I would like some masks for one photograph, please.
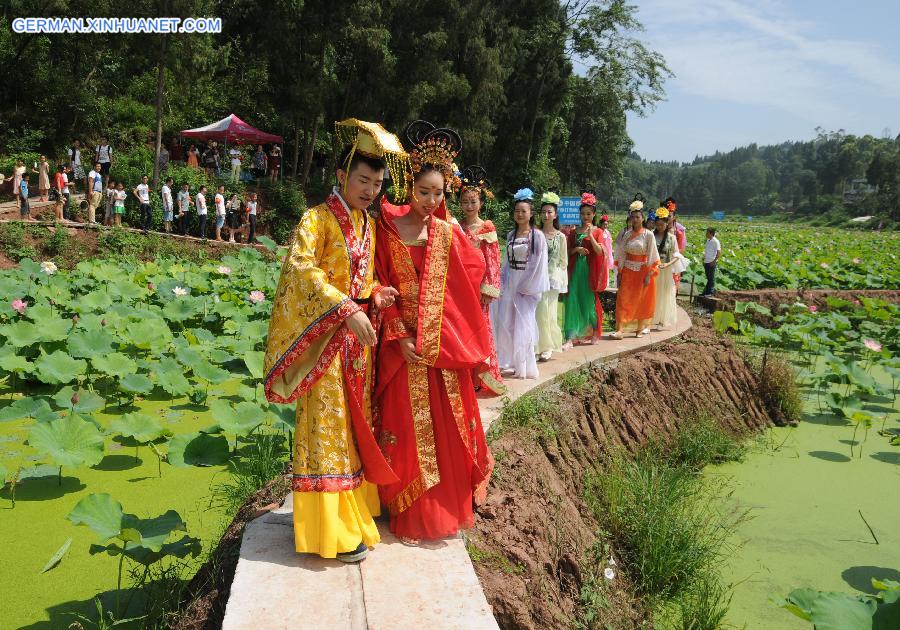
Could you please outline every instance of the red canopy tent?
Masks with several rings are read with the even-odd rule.
[[[266,133],[246,123],[232,113],[228,116],[218,121],[202,127],[181,131],[182,136],[204,140],[212,140],[221,141],[226,144],[251,144],[268,143],[283,144],[283,137],[278,135]]]

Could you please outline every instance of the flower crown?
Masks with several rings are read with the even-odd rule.
[[[668,218],[670,213],[668,208],[665,207],[661,207],[657,209],[656,213],[656,217],[660,219],[663,219]]]
[[[542,194],[541,203],[542,205],[546,204],[550,204],[558,207],[560,202],[560,198],[558,194],[551,192],[546,192]]]
[[[584,206],[585,205],[593,207],[596,207],[597,201],[595,195],[588,192],[584,192],[581,197],[580,205]]]
[[[425,165],[431,165],[441,172],[445,179],[447,190],[453,189],[457,177],[454,161],[461,149],[461,139],[456,131],[445,128],[437,128],[431,123],[421,120],[416,120],[408,125],[405,132],[408,141],[412,148],[409,153],[413,179],[415,174],[421,172]]]
[[[522,188],[517,191],[514,196],[514,202],[525,201],[532,201],[534,197],[534,192],[529,188]]]
[[[460,175],[459,182],[459,189],[461,193],[467,190],[474,190],[484,194],[489,199],[493,199],[494,196],[490,189],[491,183],[487,178],[485,169],[477,165],[472,165],[465,168]]]

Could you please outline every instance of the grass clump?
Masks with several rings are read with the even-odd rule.
[[[657,627],[684,630],[710,630],[721,627],[731,600],[731,588],[721,583],[718,568],[732,549],[729,541],[747,514],[725,510],[719,498],[726,494],[725,481],[704,478],[696,473],[708,464],[737,460],[743,457],[746,446],[718,426],[710,415],[700,414],[669,441],[653,441],[632,457],[623,451],[613,453],[603,468],[588,474],[585,485],[585,500],[605,529],[602,533],[617,548],[618,570],[623,571],[634,586],[635,593],[647,600],[648,608],[654,611]],[[602,607],[603,595],[591,592],[603,587],[602,581],[588,582],[580,596],[585,611]]]
[[[560,389],[572,395],[576,395],[584,392],[589,382],[589,374],[588,370],[584,368],[580,368],[565,373],[558,378],[558,382]]]
[[[680,466],[697,472],[709,464],[718,464],[734,461],[740,461],[744,458],[747,448],[743,441],[732,436],[719,425],[710,414],[703,412],[692,419],[679,431],[671,442],[667,444],[656,442],[647,447],[671,466]]]
[[[556,419],[556,407],[545,392],[539,391],[533,391],[522,396],[512,402],[506,401],[497,420],[493,423],[489,431],[491,439],[495,439],[504,433],[512,429],[521,429],[534,434],[543,439],[553,439],[557,434]]]
[[[737,523],[720,515],[715,507],[715,493],[699,481],[692,470],[657,462],[647,455],[633,461],[617,456],[605,471],[590,475],[587,480],[586,498],[599,519],[609,528],[639,594],[667,598],[677,595],[686,586],[712,570],[722,556],[726,541]]]
[[[765,351],[762,356],[751,360],[750,364],[757,377],[760,397],[771,413],[778,418],[788,423],[795,424],[801,419],[803,411],[803,401],[797,381],[796,374],[788,360],[776,354]]]
[[[240,507],[250,496],[284,471],[285,462],[290,458],[284,434],[256,432],[245,438],[246,442],[238,451],[238,456],[229,460],[230,475],[228,479],[214,488],[214,495],[227,511],[233,511]]]
[[[473,563],[482,564],[494,567],[509,575],[518,575],[523,573],[525,569],[523,565],[519,563],[514,563],[503,555],[495,552],[479,548],[470,537],[466,537],[465,544],[467,552]]]

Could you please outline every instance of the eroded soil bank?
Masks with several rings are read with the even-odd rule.
[[[581,613],[580,593],[595,564],[590,559],[596,546],[604,544],[598,533],[602,525],[596,522],[583,497],[585,474],[603,463],[604,456],[618,447],[633,451],[651,439],[667,438],[702,414],[708,414],[730,433],[743,436],[775,424],[755,395],[757,379],[730,340],[717,337],[707,324],[698,321],[684,336],[647,351],[623,358],[611,366],[591,365],[582,378],[563,377],[536,394],[551,409],[553,431],[503,427],[502,421],[491,433],[491,445],[498,464],[485,504],[479,508],[475,528],[469,532],[470,556],[501,628],[571,628]],[[603,622],[615,627],[634,627],[647,619],[647,610],[635,597],[621,571],[607,590],[610,605]]]

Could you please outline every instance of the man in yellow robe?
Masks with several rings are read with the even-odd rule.
[[[336,124],[337,138],[347,144],[337,167],[338,184],[324,203],[307,210],[297,227],[284,262],[272,312],[267,345],[264,386],[268,400],[280,403],[297,402],[293,460],[294,535],[296,551],[358,563],[380,539],[373,517],[381,513],[376,484],[397,480],[375,442],[371,427],[372,347],[377,339],[369,311],[389,307],[397,294],[395,288],[377,286],[374,276],[375,224],[365,209],[380,196],[387,164],[394,182],[403,185],[408,160],[398,139],[377,124],[351,119]]]

